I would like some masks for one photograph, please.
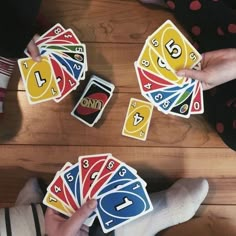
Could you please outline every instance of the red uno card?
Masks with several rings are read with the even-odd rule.
[[[78,86],[78,82],[61,66],[60,65],[54,58],[50,57],[51,62],[54,72],[56,79],[58,83],[61,94],[62,95],[54,100],[57,102],[59,102],[64,98],[73,90]]]
[[[199,82],[196,87],[194,92],[194,96],[192,105],[191,110],[191,114],[202,114],[204,112],[204,108],[203,103],[204,105],[203,95],[203,91],[202,84]]]
[[[72,30],[73,29],[68,29],[66,30],[60,34],[56,36],[50,40],[47,41],[43,44],[55,44],[53,45],[60,44],[80,44],[80,41],[79,40]]]
[[[104,186],[104,185],[109,179],[112,175],[117,169],[120,166],[121,162],[114,157],[112,156],[107,158],[104,164],[95,180],[87,196],[89,199],[96,197],[96,195],[99,191],[100,188]]]
[[[103,165],[105,161],[111,154],[107,153],[108,154],[98,154],[94,155],[82,156],[79,157],[80,175],[80,185],[82,189],[81,190],[81,200],[83,203],[83,200],[86,196],[89,191],[90,188],[97,176]]]
[[[135,63],[135,68],[138,79],[139,84],[142,92],[145,93],[162,88],[166,87],[167,86],[171,86],[175,85],[165,79],[162,78],[145,70],[140,67]]]

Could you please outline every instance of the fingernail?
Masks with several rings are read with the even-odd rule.
[[[37,56],[36,59],[37,62],[40,62],[41,61],[41,57],[39,56]]]
[[[185,76],[185,72],[183,71],[178,71],[175,73],[179,76]]]
[[[97,205],[97,201],[94,199],[92,199],[88,201],[88,204],[89,208],[94,209],[95,209]]]

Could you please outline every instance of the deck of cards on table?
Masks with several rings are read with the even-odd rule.
[[[100,119],[103,112],[106,106],[111,98],[112,97],[115,86],[111,83],[104,80],[97,76],[93,75],[90,79],[82,95],[77,103],[71,113],[71,115],[85,124],[91,127],[93,127],[96,122]]]
[[[34,104],[44,102],[50,100],[54,100],[55,102],[59,102],[64,98],[79,85],[80,80],[85,79],[85,73],[88,69],[87,62],[86,47],[84,43],[83,45],[71,29],[65,29],[62,25],[58,23],[42,35],[36,42],[36,44],[39,49],[41,56],[41,62],[36,62],[30,57],[30,53],[26,48],[25,53],[28,57],[17,60],[27,95],[28,100],[30,104]]]
[[[185,37],[170,20],[167,20],[151,35],[147,39],[145,44],[139,56],[138,60],[134,63],[138,81],[140,86],[141,94],[163,113],[175,115],[186,118],[189,118],[191,114],[200,114],[204,112],[203,95],[203,91],[201,82],[190,78],[177,77],[176,72],[177,71],[184,68],[189,68],[199,70],[201,69],[201,64],[200,62],[202,58],[198,52]]]
[[[90,227],[97,216],[104,232],[106,233],[111,231],[152,211],[153,207],[146,189],[146,182],[138,175],[136,170],[112,156],[109,152],[104,154],[99,154],[83,156],[79,156],[77,164],[72,164],[68,162],[57,173],[47,189],[47,193],[43,201],[45,205],[69,217],[85,203],[89,199],[97,199],[98,204],[94,213],[84,223]]]

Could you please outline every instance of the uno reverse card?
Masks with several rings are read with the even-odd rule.
[[[40,62],[36,62],[31,58],[18,59],[18,63],[20,70],[20,71],[25,87],[27,94],[28,99],[30,104],[33,104],[42,102],[57,98],[57,97],[61,96],[59,87],[57,83],[50,59],[48,56],[42,56]]]
[[[153,109],[153,105],[151,103],[140,100],[139,99],[131,98],[129,104],[124,124],[122,132],[122,135],[144,141],[146,140],[147,135],[149,127]]]
[[[43,200],[43,204],[59,212],[64,215],[69,216],[67,217],[71,217],[74,211],[70,208],[65,205],[62,201],[53,195],[51,193],[47,192]]]
[[[51,57],[50,60],[51,60],[51,64],[53,68],[56,79],[59,86],[60,92],[61,93],[60,97],[56,98],[55,99],[56,102],[60,102],[63,99],[73,90],[78,86],[78,82],[65,70],[60,65],[55,59]]]
[[[193,68],[202,58],[198,52],[170,20],[168,20],[160,26],[147,40],[149,44],[162,59],[166,62],[169,67],[174,72],[181,69],[186,68]]]
[[[163,78],[170,82],[180,86],[181,85],[182,85],[185,80],[185,78],[181,77],[179,77],[172,71],[170,67],[159,55],[155,53],[154,49],[148,44],[146,43],[143,48],[141,53],[136,64],[140,67],[158,76],[159,77]]]
[[[146,214],[152,211],[153,207],[147,192],[141,181],[137,180],[131,182],[126,185],[114,190],[101,195],[98,199],[97,214],[103,230],[106,234],[107,233],[113,230]]]
[[[71,115],[82,122],[91,127],[96,123],[97,119],[97,117],[100,117],[104,109],[109,101],[111,97],[112,93],[108,91],[101,86],[97,84],[94,82],[90,83],[89,83],[81,97],[78,102],[75,106],[71,113]]]
[[[99,191],[103,186],[110,178],[120,165],[121,163],[119,160],[112,156],[109,156],[104,163],[101,169],[93,183],[86,197],[84,198],[95,198],[97,195]]]
[[[98,174],[100,171],[104,163],[109,156],[111,156],[112,155],[108,153],[106,154],[99,154],[93,155],[81,156],[78,158],[80,169],[80,177],[81,197],[81,202],[85,202],[82,200],[85,198]]]

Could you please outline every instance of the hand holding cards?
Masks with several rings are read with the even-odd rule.
[[[36,42],[36,44],[39,49],[41,56],[41,62],[35,62],[31,57],[27,58],[19,59],[18,62],[21,74],[25,87],[28,99],[30,104],[34,104],[44,102],[52,99],[57,102],[59,102],[64,98],[78,86],[80,81],[85,78],[85,73],[88,69],[87,64],[86,45],[82,44],[71,29],[64,29],[60,24],[56,24],[39,38]],[[30,52],[26,49],[25,51],[26,55],[30,56]]]
[[[203,94],[201,82],[188,78],[183,78],[176,75],[177,70],[185,68],[190,68],[200,70],[201,68],[200,62],[201,60],[201,56],[193,46],[189,42],[180,31],[176,28],[172,22],[168,20],[151,35],[147,38],[146,42],[138,59],[134,64],[138,80],[142,95],[161,111],[166,114],[172,114],[186,118],[190,117],[190,114],[200,114],[204,112],[203,103]]]
[[[115,158],[109,153],[104,154],[100,154],[84,156],[80,156],[77,163],[73,165],[71,163],[67,162],[60,171],[58,171],[53,180],[47,189],[47,193],[43,201],[45,205],[69,217],[85,203],[89,199],[97,199],[98,204],[96,211],[89,217],[85,223],[90,227],[97,215],[102,228],[105,233],[109,232],[119,227],[144,215],[153,210],[152,204],[146,190],[146,183],[137,174],[136,170]]]

